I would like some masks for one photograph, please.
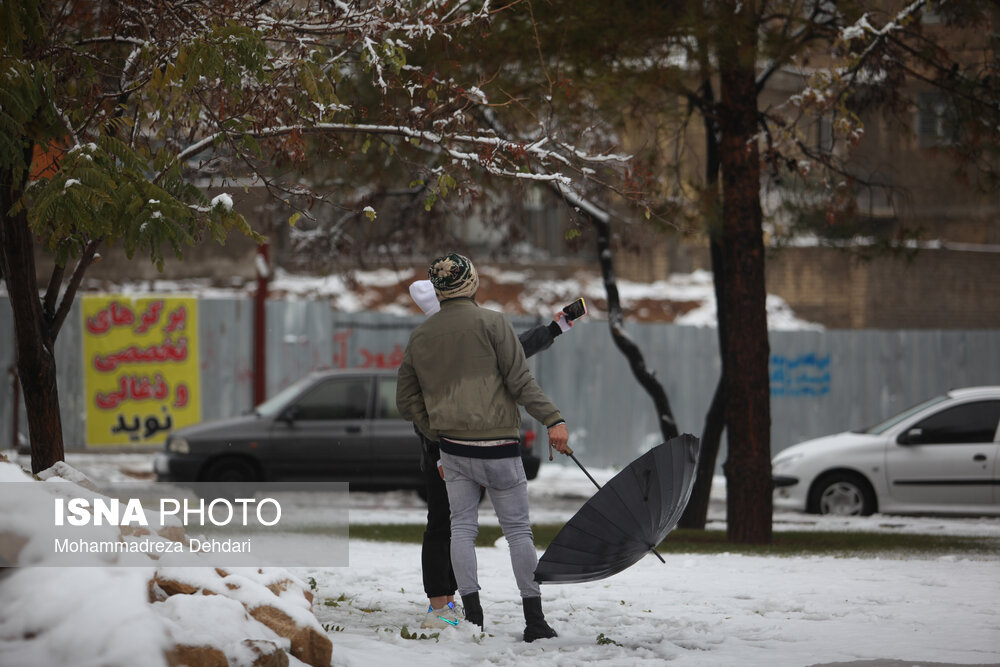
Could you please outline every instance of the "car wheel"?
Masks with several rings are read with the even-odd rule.
[[[839,472],[830,474],[822,478],[814,485],[810,498],[810,511],[822,515],[867,516],[875,512],[876,506],[875,495],[869,483],[859,474],[847,472]]]
[[[214,482],[253,482],[259,480],[259,475],[255,466],[251,461],[241,458],[223,458],[212,463],[205,472],[204,480]]]

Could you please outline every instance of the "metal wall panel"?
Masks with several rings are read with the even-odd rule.
[[[80,336],[82,326],[79,303],[74,302],[56,341],[56,356],[58,372],[58,387],[61,417],[64,435],[69,442],[83,438],[86,410],[83,386],[83,369],[81,362]],[[13,317],[8,296],[2,295],[0,299],[0,370],[3,374],[3,379],[0,383],[0,449],[6,449],[14,445],[13,422],[13,376],[7,372],[16,364],[16,354]],[[28,428],[22,395],[18,408],[19,412],[18,426],[23,438],[27,437]],[[74,434],[74,438],[69,440],[69,434]]]
[[[199,299],[198,315],[199,327],[198,333],[202,419],[207,420],[241,414],[252,407],[253,361],[252,357],[253,335],[253,301],[249,298],[225,298],[208,297]]]
[[[947,389],[980,384],[1000,384],[1000,331],[876,330],[833,330],[829,331],[777,331],[770,334],[772,453],[807,438],[867,426]],[[636,382],[626,361],[614,345],[605,322],[585,318],[551,347],[529,360],[537,380],[561,410],[571,429],[571,443],[581,461],[594,466],[621,466],[661,440],[651,400]],[[270,300],[267,307],[267,384],[269,396],[315,368],[396,367],[410,332],[424,318],[417,316],[400,317],[382,313],[346,313],[332,311],[326,301]],[[721,370],[715,329],[629,322],[625,331],[643,352],[647,366],[663,381],[680,431],[699,435]],[[252,408],[252,299],[204,297],[199,300],[202,415],[206,420],[237,414]],[[76,303],[57,341],[60,400],[67,448],[83,446],[85,411],[80,346],[80,310]],[[0,369],[5,371],[14,361],[13,327],[8,299],[0,296]],[[6,447],[11,440],[12,412],[10,376],[0,383],[0,445]],[[536,318],[512,317],[517,332],[544,321]],[[21,430],[27,431],[22,406]],[[724,447],[717,464],[726,460]]]

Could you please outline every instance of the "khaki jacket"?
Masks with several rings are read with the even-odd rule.
[[[559,411],[542,391],[530,373],[521,344],[510,323],[501,313],[480,307],[469,297],[443,301],[441,310],[430,317],[412,332],[399,369],[396,400],[398,409],[404,418],[413,422],[423,434],[435,441],[444,436],[462,440],[484,440],[519,437],[521,420],[519,406],[523,406],[529,414],[547,427],[563,420]]]

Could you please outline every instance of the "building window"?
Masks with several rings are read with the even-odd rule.
[[[916,123],[917,141],[919,146],[924,147],[948,145],[954,144],[957,139],[957,126],[953,107],[944,94],[937,91],[917,94]]]
[[[833,118],[832,114],[824,114],[818,118],[817,124],[817,148],[824,152],[832,152],[834,145],[834,139]]]
[[[942,23],[942,17],[938,10],[940,6],[941,2],[928,2],[922,10],[921,21],[924,25],[938,24]]]

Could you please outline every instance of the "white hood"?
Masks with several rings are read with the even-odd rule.
[[[440,304],[430,280],[421,280],[413,282],[409,287],[410,296],[426,315],[432,315],[440,310]]]

